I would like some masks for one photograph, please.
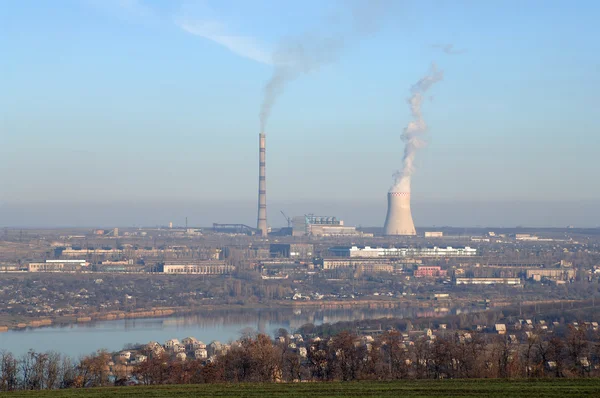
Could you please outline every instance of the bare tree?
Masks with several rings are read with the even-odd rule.
[[[18,375],[19,369],[19,364],[16,358],[12,354],[5,351],[0,351],[0,391],[14,391],[18,389],[19,385]]]

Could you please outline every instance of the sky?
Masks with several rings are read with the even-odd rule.
[[[381,1],[377,8],[367,0],[250,1],[110,0],[0,1],[0,226],[126,226],[183,224],[187,215],[194,225],[209,225],[213,222],[238,222],[253,225],[256,221],[259,116],[266,83],[280,67],[291,73],[273,105],[266,128],[269,225],[285,225],[280,209],[291,215],[316,213],[336,215],[350,224],[380,226],[385,218],[387,192],[402,162],[403,144],[400,137],[411,116],[407,101],[411,88],[435,63],[445,77],[428,91],[422,110],[427,125],[426,146],[418,151],[412,182],[413,215],[417,226],[449,225],[464,226],[599,226],[600,80],[600,3],[593,1]]]

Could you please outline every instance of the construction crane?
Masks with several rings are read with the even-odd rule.
[[[281,211],[280,211],[284,218],[286,219],[287,223],[287,227],[290,228],[292,227],[292,219],[287,216],[283,211],[282,209]]]

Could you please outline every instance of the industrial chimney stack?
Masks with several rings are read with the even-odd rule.
[[[260,230],[263,237],[267,237],[267,223],[266,200],[266,143],[265,145],[266,138],[264,133],[259,133],[259,189],[258,204],[258,208],[257,229]]]
[[[414,225],[411,212],[410,203],[410,177],[404,177],[402,181],[396,187],[401,189],[392,189],[388,194],[388,206],[386,218],[384,226],[384,235],[416,235],[416,231]]]

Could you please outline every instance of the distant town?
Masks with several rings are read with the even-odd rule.
[[[74,229],[4,229],[0,235],[0,300],[5,304],[0,310],[0,330],[19,329],[62,323],[79,323],[94,320],[162,316],[208,308],[323,306],[334,308],[361,306],[415,307],[439,317],[455,313],[459,309],[470,312],[548,302],[565,303],[597,296],[600,277],[600,230],[571,228],[553,229],[502,229],[418,228],[416,236],[384,236],[378,228],[355,228],[332,216],[307,215],[289,218],[282,212],[289,226],[270,230],[266,238],[259,230],[240,224],[217,224],[205,228],[169,226],[150,228]]]

